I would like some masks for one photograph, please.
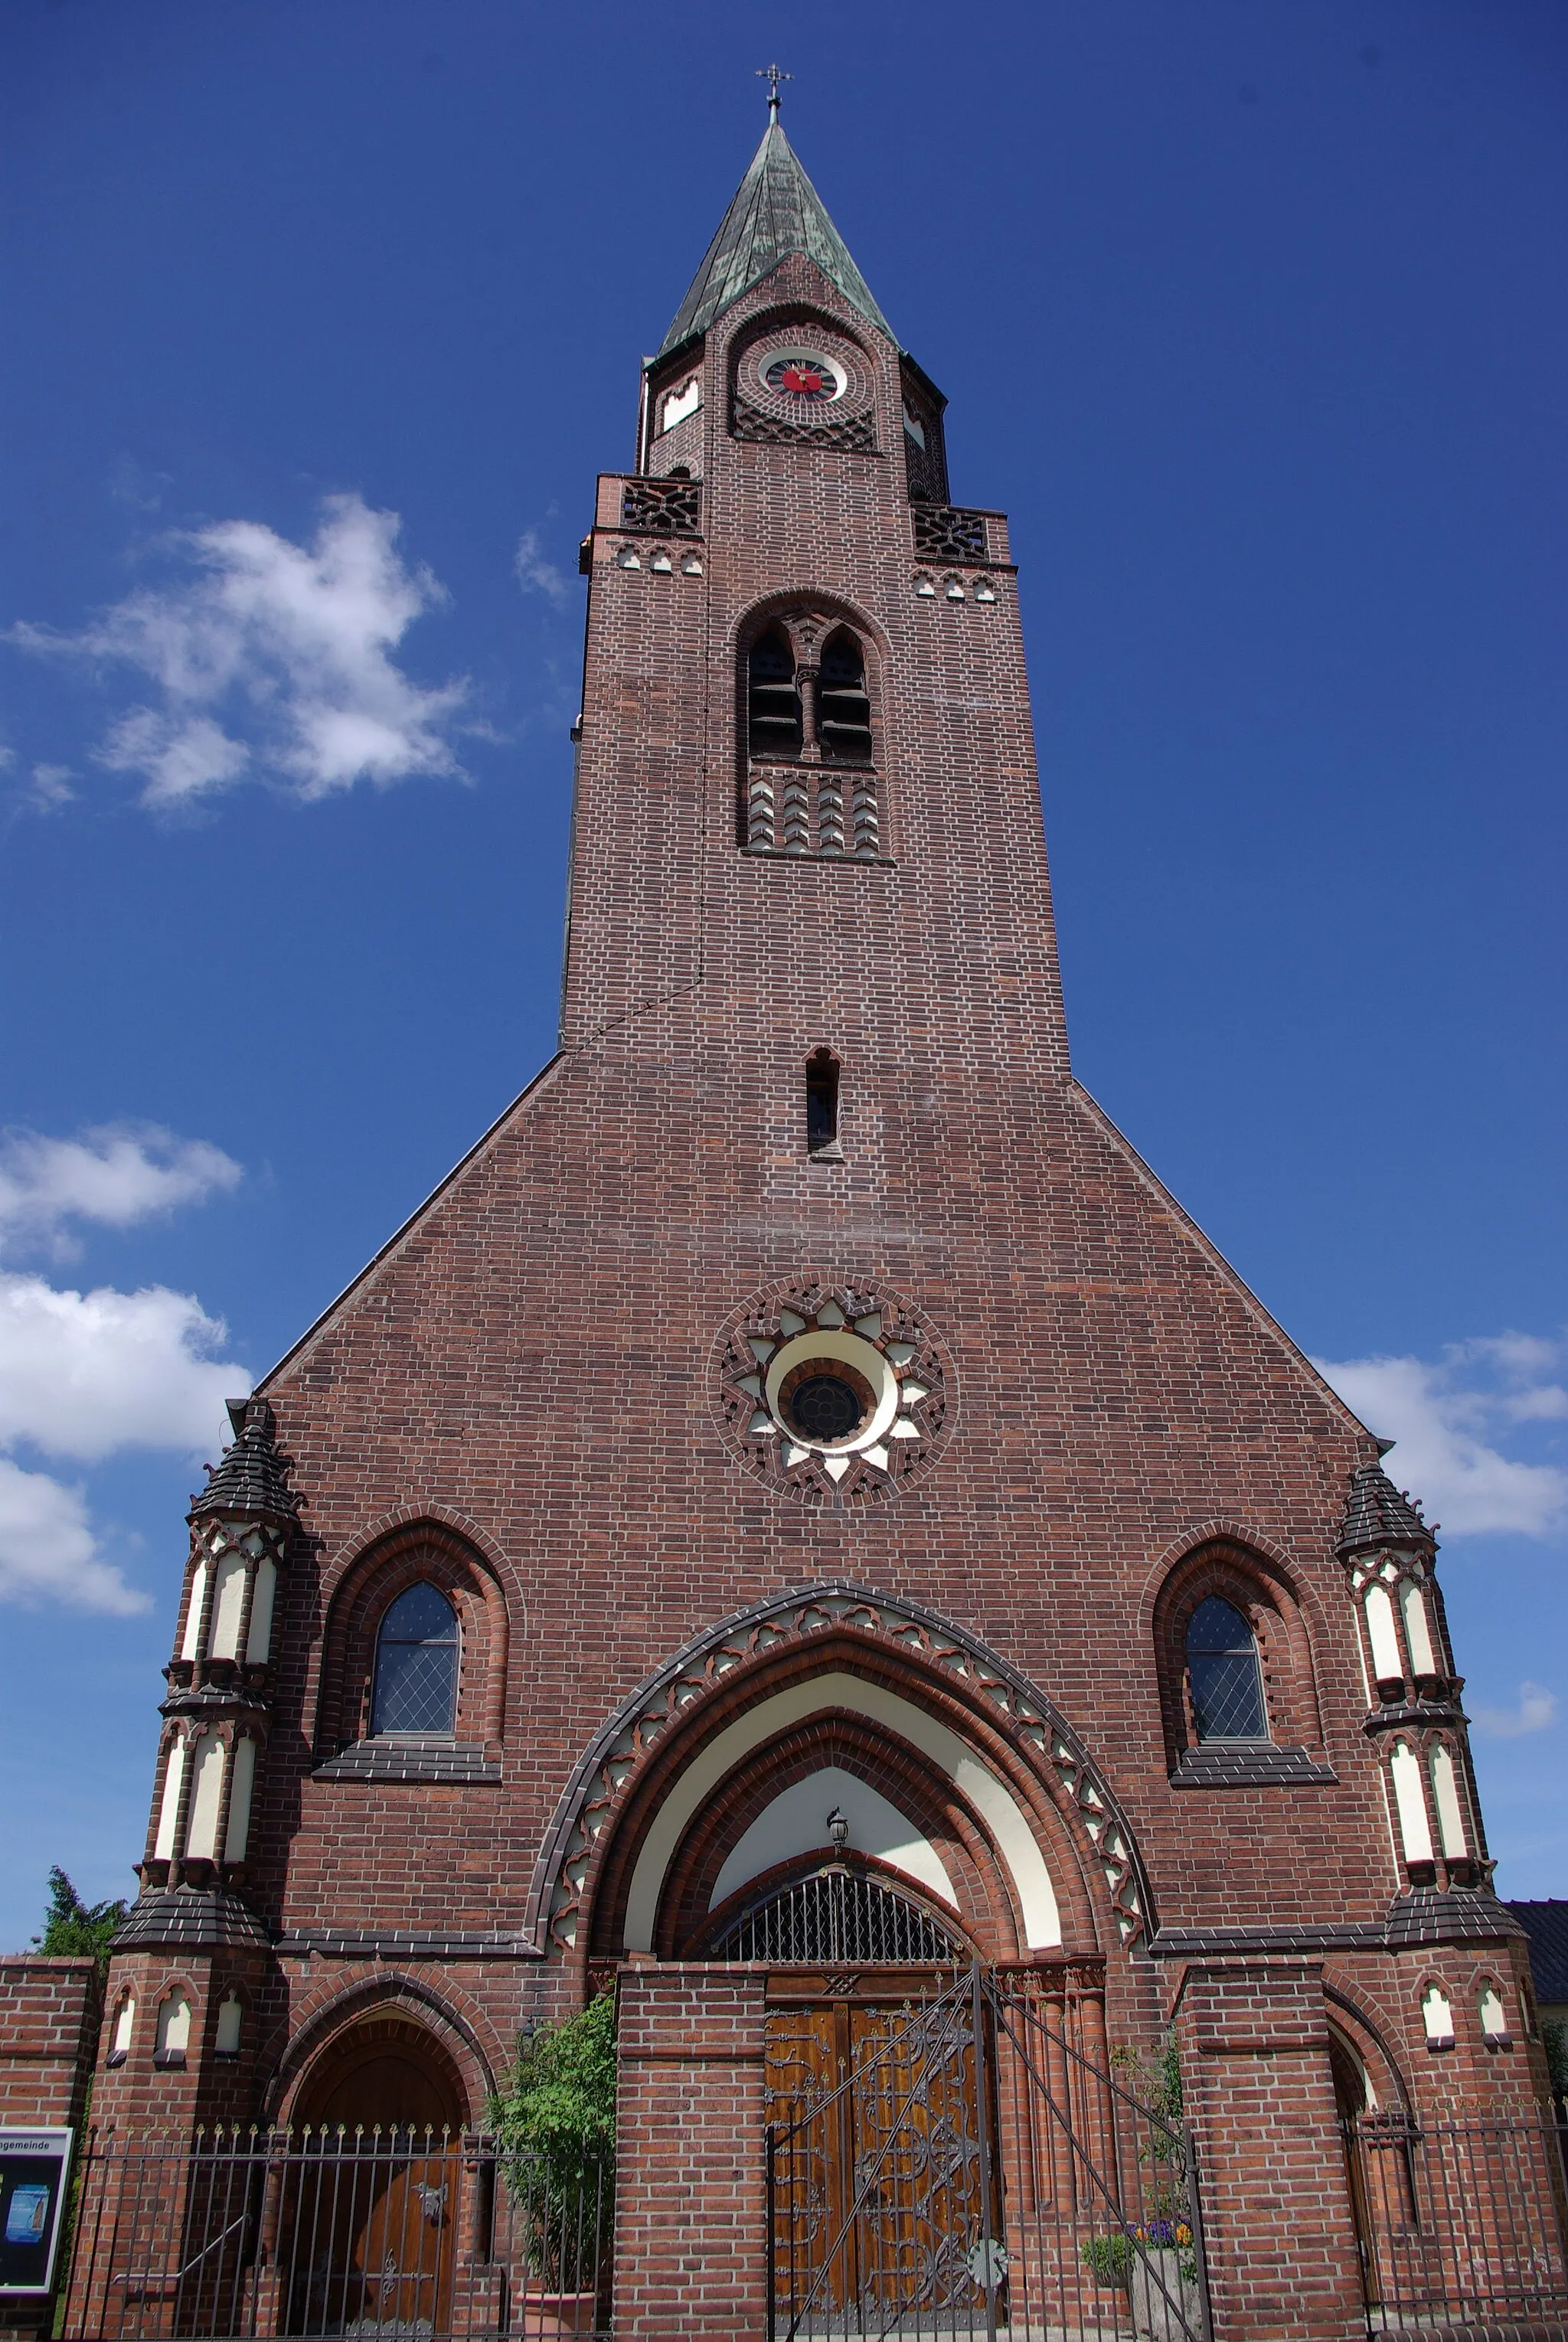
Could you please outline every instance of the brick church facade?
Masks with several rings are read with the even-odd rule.
[[[115,1952],[93,2090],[100,2126],[421,2122],[477,2130],[524,2027],[617,1989],[622,2065],[614,2330],[629,2337],[764,2332],[764,2131],[779,1976],[824,2003],[874,1972],[976,1962],[1070,2000],[1087,2055],[1175,2044],[1203,2174],[1208,2284],[1220,2336],[1363,2334],[1364,2253],[1341,2128],[1351,2117],[1527,2121],[1544,2081],[1520,1933],[1494,1896],[1428,1526],[1384,1474],[1378,1447],[1073,1077],[1064,1021],[1014,569],[1004,515],[952,500],[940,392],[891,331],[774,120],[642,388],[635,469],[602,477],[582,557],[588,598],[559,1051],[524,1093],[235,1415],[235,1437],[195,1504],[138,1897]],[[829,1888],[864,1935],[813,1943]]]

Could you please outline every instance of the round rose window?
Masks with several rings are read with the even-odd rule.
[[[944,1434],[949,1370],[932,1331],[911,1306],[882,1288],[802,1280],[774,1286],[733,1317],[718,1343],[718,1412],[735,1451],[750,1468],[779,1489],[806,1501],[864,1502],[889,1494],[932,1461]]]

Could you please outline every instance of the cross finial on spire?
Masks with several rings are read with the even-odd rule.
[[[756,77],[768,79],[770,85],[768,101],[770,127],[778,122],[780,107],[779,84],[794,77],[774,63],[765,68],[756,69]]]

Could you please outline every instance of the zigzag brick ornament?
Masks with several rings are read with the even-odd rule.
[[[480,2130],[521,2035],[617,1993],[621,2071],[616,2207],[573,2282],[443,2177],[387,2262],[370,2210],[324,2227],[320,2279],[274,2280],[292,2214],[243,2268],[245,2325],[144,2323],[137,2332],[600,2332],[643,2342],[794,2332],[1124,2332],[1325,2341],[1412,2319],[1415,2233],[1428,2316],[1531,2318],[1566,2297],[1523,1940],[1494,1894],[1428,1525],[1385,1476],[1379,1448],[1074,1078],[1064,1018],[1014,564],[1004,514],[952,501],[941,393],[883,315],[778,122],[775,76],[767,133],[639,390],[635,469],[600,477],[581,556],[588,599],[559,1052],[235,1416],[235,1440],[196,1501],[139,1879],[109,1979],[92,2101],[97,2123]],[[1439,2185],[1485,2134],[1469,2187]]]

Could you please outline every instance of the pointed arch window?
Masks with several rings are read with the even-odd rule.
[[[799,755],[804,740],[803,711],[794,654],[786,631],[776,623],[764,630],[751,649],[748,665],[748,729],[752,758],[792,757]]]
[[[371,1726],[372,1735],[450,1735],[454,1729],[459,1648],[457,1618],[452,1606],[435,1585],[421,1580],[401,1594],[386,1612],[378,1633]]]
[[[1257,1642],[1249,1623],[1234,1605],[1213,1594],[1201,1602],[1186,1627],[1185,1654],[1194,1723],[1199,1742],[1267,1742],[1269,1735]]]

